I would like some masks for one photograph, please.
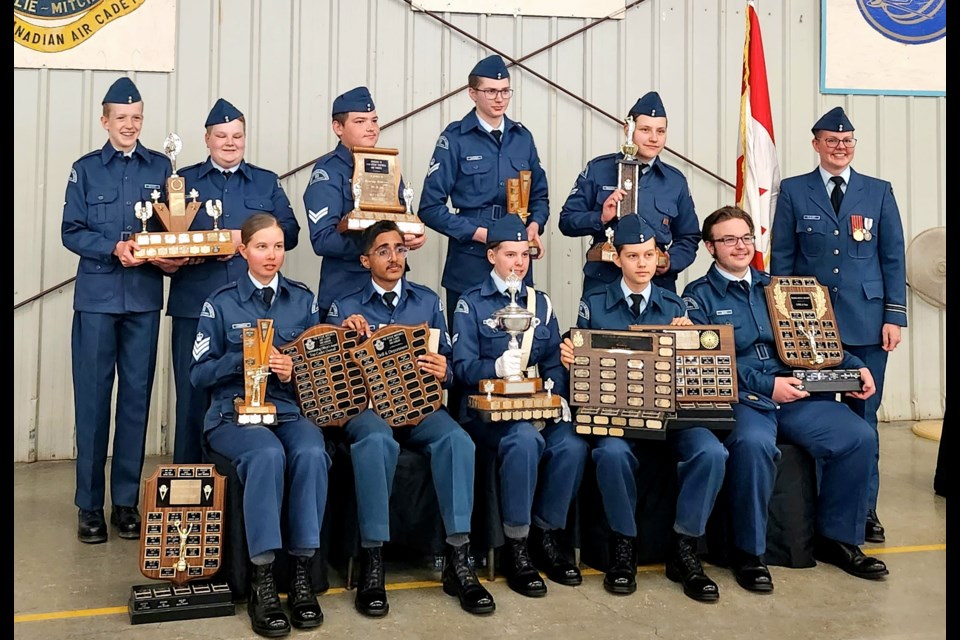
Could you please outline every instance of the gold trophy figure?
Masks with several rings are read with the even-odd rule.
[[[626,118],[627,129],[625,141],[621,146],[622,157],[617,160],[618,188],[624,191],[625,195],[617,204],[617,211],[616,218],[618,222],[623,216],[636,214],[638,209],[638,187],[640,175],[639,161],[636,157],[639,147],[633,141],[636,124],[632,116]],[[596,262],[613,262],[616,251],[613,241],[614,230],[611,226],[605,230],[606,241],[596,242],[588,251],[586,255],[587,261]]]
[[[507,212],[511,214],[518,215],[525,226],[530,213],[529,208],[529,202],[532,183],[532,171],[520,171],[517,178],[510,178],[506,180],[507,196]],[[539,256],[539,247],[535,242],[529,241],[529,256],[534,257]]]
[[[242,328],[245,398],[234,398],[234,404],[238,423],[242,425],[258,424],[271,425],[276,424],[276,406],[264,400],[266,393],[266,380],[270,374],[268,360],[273,341],[274,330],[272,319],[258,319],[256,327]]]

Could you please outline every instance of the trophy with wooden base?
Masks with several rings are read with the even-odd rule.
[[[237,422],[242,425],[264,424],[269,426],[276,424],[276,406],[266,400],[266,379],[270,375],[269,364],[269,357],[273,341],[274,330],[272,319],[258,319],[255,327],[242,328],[244,379],[245,394],[243,399],[238,397],[234,399],[234,406],[237,416]]]
[[[624,191],[625,195],[617,204],[616,218],[618,222],[624,215],[637,215],[638,207],[638,198],[637,194],[640,175],[640,163],[636,156],[639,148],[633,140],[636,125],[632,116],[627,116],[627,131],[625,140],[621,147],[622,157],[617,159],[618,189]],[[613,244],[614,228],[608,228],[604,231],[607,239],[603,242],[598,242],[591,246],[586,255],[587,262],[613,262],[616,250]]]
[[[795,368],[791,374],[804,383],[801,388],[811,392],[837,392],[860,391],[862,386],[860,369],[837,369],[844,357],[838,326],[827,289],[812,276],[786,277],[772,276],[770,284],[765,287],[766,300],[774,332],[778,354],[784,363]]]
[[[525,226],[527,219],[530,215],[529,206],[530,193],[532,184],[532,171],[520,171],[517,178],[510,178],[506,180],[507,196],[506,201],[508,214],[518,215]],[[529,241],[529,255],[532,257],[539,255],[539,247],[535,242]]]
[[[230,230],[219,230],[218,221],[222,213],[221,200],[209,200],[205,203],[207,215],[213,218],[213,230],[189,230],[202,204],[198,201],[200,194],[194,189],[185,195],[185,180],[176,173],[176,157],[182,149],[182,141],[176,133],[170,133],[164,142],[164,151],[173,165],[173,173],[166,181],[167,203],[158,202],[161,194],[157,189],[151,193],[151,201],[134,203],[135,215],[142,223],[142,231],[133,236],[140,248],[133,253],[135,257],[144,259],[163,258],[198,258],[232,256],[236,251]],[[164,228],[165,232],[150,232],[147,228],[147,221],[156,214]]]
[[[353,147],[354,171],[352,181],[352,191],[354,198],[354,208],[343,217],[338,225],[340,233],[364,230],[378,221],[387,220],[395,222],[402,234],[424,235],[426,225],[412,212],[413,190],[409,185],[403,190],[404,204],[400,203],[397,196],[401,180],[397,149],[365,147]]]
[[[473,395],[468,397],[468,406],[478,414],[482,420],[490,422],[528,420],[541,429],[547,419],[558,418],[562,415],[562,402],[560,397],[551,393],[555,382],[549,379],[545,381],[538,377],[520,373],[505,376],[501,378],[480,380],[479,389],[484,395]],[[533,312],[518,305],[515,300],[521,285],[521,279],[512,272],[506,280],[511,299],[508,305],[494,313],[492,317],[484,321],[487,326],[506,332],[510,337],[508,349],[519,349],[519,336],[539,325],[539,320]],[[528,295],[536,295],[530,289]]]
[[[225,539],[225,495],[226,479],[209,464],[183,465],[160,465],[145,483],[141,505],[143,516],[138,562],[141,573],[148,578],[165,581],[159,584],[134,585],[131,589],[128,608],[131,624],[151,623],[235,615],[232,593],[226,582],[211,580],[221,568]]]

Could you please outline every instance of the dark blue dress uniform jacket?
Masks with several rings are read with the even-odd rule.
[[[582,329],[616,330],[620,331],[628,329],[630,325],[669,325],[674,318],[683,317],[686,313],[685,305],[681,298],[674,293],[654,285],[651,288],[650,298],[639,318],[635,317],[626,301],[618,278],[602,289],[584,295],[580,302],[577,321],[577,326]]]

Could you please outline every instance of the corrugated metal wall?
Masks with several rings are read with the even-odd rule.
[[[185,140],[180,166],[205,158],[202,123],[216,97],[225,97],[246,113],[248,121],[247,159],[281,174],[312,161],[335,145],[328,113],[333,96],[362,83],[372,89],[382,123],[387,123],[463,85],[470,67],[489,51],[400,0],[194,0],[178,3],[176,72],[132,74],[145,100],[144,144],[158,149],[169,130]],[[733,183],[734,179],[745,5],[744,1],[648,0],[627,11],[625,19],[609,21],[534,56],[524,64],[608,113],[622,115],[644,91],[658,89],[670,115],[666,159],[687,173],[700,217],[733,200],[733,188],[677,157],[682,156]],[[908,237],[946,222],[946,98],[920,97],[828,96],[819,95],[820,0],[758,1],[782,176],[810,171],[816,164],[809,127],[827,108],[842,104],[858,128],[856,170],[892,180]],[[64,188],[71,163],[106,140],[98,121],[101,97],[118,72],[14,70],[14,157],[15,304],[74,276],[77,258],[61,246],[60,226]],[[559,235],[554,221],[577,173],[591,157],[618,149],[623,134],[614,122],[523,70],[513,69],[510,115],[532,129],[548,175],[553,219],[547,230],[547,257],[538,266],[538,286],[551,294],[562,326],[574,324],[585,243]],[[14,461],[74,457],[70,343],[73,285],[69,284],[14,311]],[[891,356],[882,415],[889,419],[940,417],[945,393],[945,314],[910,294],[910,326],[899,349]],[[582,19],[443,14],[452,24],[516,58],[534,51],[591,23]],[[419,192],[437,135],[449,121],[461,118],[472,105],[464,91],[383,131],[380,145],[400,148],[404,176]],[[169,361],[169,324],[163,323],[148,454],[169,452],[173,418],[172,373]],[[283,182],[304,229],[300,246],[289,254],[285,273],[316,287],[320,263],[308,244],[302,196],[310,170],[306,167]],[[431,230],[427,245],[411,259],[414,279],[437,289],[445,242]],[[710,262],[703,250],[680,284],[702,274]]]

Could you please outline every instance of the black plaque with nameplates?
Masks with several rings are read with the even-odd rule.
[[[771,281],[765,288],[766,300],[775,336],[775,342],[780,359],[789,366],[794,367],[792,375],[803,382],[802,388],[810,392],[836,392],[859,391],[862,385],[861,375],[859,369],[836,369],[844,359],[841,337],[827,288],[812,276],[771,276]]]
[[[293,381],[300,408],[304,416],[320,427],[341,427],[350,419],[365,410],[369,403],[361,370],[345,353],[359,343],[359,334],[351,329],[328,324],[319,324],[306,330],[295,340],[280,347],[281,353],[290,355],[293,361]]]
[[[666,437],[667,418],[676,411],[675,360],[675,339],[670,334],[641,331],[607,331],[572,328],[569,335],[574,346],[574,362],[570,368],[570,405],[578,408],[574,420],[577,434],[662,439]]]
[[[141,572],[147,577],[168,582],[133,586],[128,603],[131,624],[202,618],[234,614],[232,595],[227,583],[212,580],[221,567],[225,519],[224,515],[226,478],[208,464],[168,464],[160,466],[145,482],[142,501],[143,517],[138,563]]]
[[[674,336],[676,385],[676,411],[667,418],[667,429],[678,429],[698,426],[718,430],[731,430],[735,423],[732,404],[738,402],[738,386],[736,364],[736,350],[732,325],[696,325],[684,326],[662,325],[633,325],[629,328],[634,331],[665,333]]]

